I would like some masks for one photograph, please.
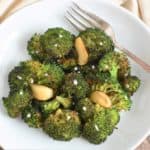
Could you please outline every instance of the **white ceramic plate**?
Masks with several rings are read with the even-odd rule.
[[[131,111],[123,114],[117,130],[109,137],[107,141],[100,145],[94,145],[81,138],[75,139],[69,142],[63,142],[55,141],[50,138],[40,130],[29,128],[24,122],[19,119],[12,119],[8,117],[2,105],[2,101],[0,101],[0,145],[6,149],[51,149],[55,150],[59,149],[64,150],[80,150],[84,149],[91,150],[125,150],[134,148],[148,133],[150,128],[150,99],[149,101],[150,93],[150,76],[131,61],[133,69],[133,73],[141,77],[142,83],[140,88],[133,98],[133,105]],[[9,90],[7,80],[8,72],[20,61],[29,58],[26,49],[27,42],[33,33],[38,32],[43,32],[48,29],[46,28],[59,26],[64,27],[74,32],[73,28],[68,24],[64,18],[64,15],[67,8],[72,2],[69,0],[58,0],[52,1],[48,0],[44,0],[39,2],[20,11],[5,21],[0,27],[0,98],[7,95]],[[115,31],[118,41],[127,48],[128,48],[150,64],[150,33],[143,23],[139,20],[135,18],[127,11],[101,0],[80,0],[81,5],[107,20],[107,21],[111,23]]]

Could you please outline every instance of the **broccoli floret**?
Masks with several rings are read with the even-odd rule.
[[[92,90],[95,91],[99,91],[103,92],[109,96],[112,103],[113,107],[120,111],[123,110],[129,110],[132,104],[132,101],[131,100],[126,93],[126,92],[123,91],[121,87],[118,83],[119,82],[101,82],[103,83],[98,83],[92,86]]]
[[[118,92],[114,93],[116,92],[111,92],[109,95],[110,98],[112,102],[113,107],[117,109],[119,111],[124,110],[125,111],[130,110],[132,103],[131,99],[129,98],[125,92],[122,92],[118,93],[120,92],[116,93]]]
[[[23,119],[25,123],[27,123],[29,127],[40,128],[42,125],[42,117],[41,113],[37,110],[31,105],[29,105],[25,107],[22,112],[22,119]]]
[[[39,34],[34,34],[28,42],[27,49],[29,54],[32,58],[32,59],[40,61],[44,61],[49,59],[49,57],[46,51],[42,48],[41,41],[40,42],[41,35]]]
[[[45,120],[43,128],[46,133],[53,138],[57,140],[61,140],[66,141],[73,139],[72,138],[80,136],[81,128],[81,123],[79,118],[76,112],[75,111],[67,110],[63,110],[59,109],[54,113],[56,114],[50,114],[48,118]]]
[[[66,109],[71,107],[72,105],[72,100],[70,98],[64,97],[60,95],[61,96],[57,96],[53,99],[49,101],[43,102],[37,102],[35,101],[36,104],[41,111],[44,118],[48,117],[47,116],[55,111],[62,106],[62,107]]]
[[[125,54],[120,52],[118,52],[112,51],[114,52],[110,52],[104,55],[105,56],[101,59],[100,59],[98,67],[99,71],[98,76],[100,76],[100,80],[104,79],[109,80],[111,79],[112,80],[118,81],[118,78],[123,78],[127,76],[130,72],[130,68],[128,60]],[[105,76],[105,78],[102,77]]]
[[[77,73],[70,73],[66,75],[65,78],[64,84],[62,88],[63,92],[67,94],[68,98],[69,97],[73,96],[78,99],[86,97],[87,94],[89,90],[89,86],[88,83],[87,83],[82,75]]]
[[[4,97],[3,99],[3,103],[10,117],[15,118],[19,116],[22,111],[31,101],[32,96],[31,95],[29,92],[30,91],[26,91],[20,90],[18,92],[9,94],[9,96],[8,97]]]
[[[71,107],[72,105],[72,99],[67,97],[61,96],[56,96],[55,100],[60,103],[61,106],[62,104],[63,108],[67,109]]]
[[[77,65],[77,63],[76,59],[72,58],[63,58],[61,59],[57,59],[57,63],[59,63],[61,67],[65,70],[69,70],[73,68],[73,67]]]
[[[88,120],[85,124],[83,128],[83,135],[88,141],[92,143],[97,144],[104,142],[108,136],[109,135],[112,133],[115,128],[116,124],[118,123],[120,118],[119,115],[118,111],[117,111],[114,109],[101,109],[101,110],[95,113],[93,117]]]
[[[59,58],[63,57],[69,53],[73,46],[74,37],[69,31],[65,30],[62,28],[51,28],[47,30],[44,34],[44,35],[41,36],[41,43],[43,48],[48,54],[50,58],[56,58],[60,57]]]
[[[27,72],[22,66],[18,66],[16,67],[9,73],[8,78],[9,85],[10,89],[10,93],[12,93],[16,92],[20,89],[26,89],[28,86],[28,81],[30,81],[32,79],[30,75],[28,74],[28,70]]]
[[[101,30],[99,29],[89,28],[84,31],[80,32],[79,37],[81,37],[85,45],[85,46],[89,52],[89,61],[92,61],[97,59],[104,54],[110,51],[113,51],[114,50],[114,46],[113,42],[109,36],[108,36]]]
[[[52,100],[50,101],[42,102],[38,103],[39,106],[44,117],[46,117],[51,113],[55,111],[60,107],[60,103],[56,100]]]
[[[125,78],[121,81],[121,84],[123,88],[128,94],[128,95],[132,95],[136,92],[140,85],[140,79],[138,77],[134,76],[129,76]]]
[[[91,101],[89,98],[86,98],[78,100],[78,102],[76,104],[75,108],[82,120],[86,121],[93,116],[93,115],[95,111],[95,106]]]
[[[89,84],[89,85],[93,85],[95,83],[99,82],[99,77],[96,76],[96,75],[98,71],[97,64],[95,63],[91,63],[80,67],[80,70],[86,80]]]
[[[30,61],[25,61],[20,63],[20,66],[14,68],[9,74],[9,83],[11,90],[16,91],[20,88],[25,89],[29,87],[29,85],[34,83],[43,85],[51,87],[54,89],[55,89],[60,85],[62,81],[64,76],[64,72],[63,71],[60,67],[55,64],[41,64],[41,63],[37,61],[29,60]]]

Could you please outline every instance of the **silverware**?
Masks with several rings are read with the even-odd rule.
[[[115,47],[122,51],[129,57],[133,60],[145,70],[145,71],[150,72],[150,65],[145,62],[137,56],[125,48],[123,47],[116,41],[115,34],[110,24],[101,18],[90,12],[80,7],[77,3],[73,2],[73,6],[67,11],[66,19],[70,22],[73,27],[74,27],[79,31],[85,30],[86,28],[93,27],[99,28],[105,31],[105,33],[109,35],[112,39],[115,45]]]

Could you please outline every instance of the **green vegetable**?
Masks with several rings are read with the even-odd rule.
[[[50,58],[59,58],[63,57],[68,54],[73,47],[73,43],[74,37],[69,31],[65,30],[62,28],[51,28],[47,30],[44,34],[44,35],[41,36],[41,43],[43,48],[48,54]]]
[[[12,91],[16,91],[20,89],[20,88],[24,89],[29,88],[29,85],[34,83],[38,84],[45,85],[54,89],[55,89],[60,85],[62,81],[64,76],[64,72],[63,71],[60,67],[55,64],[41,64],[41,63],[37,61],[29,60],[30,61],[25,61],[20,63],[20,66],[14,68],[9,74],[9,82],[10,88]]]
[[[50,100],[52,101],[41,102],[40,101],[39,106],[44,117],[46,117],[51,113],[55,111],[60,107],[60,103],[56,100]]]
[[[119,113],[114,109],[101,109],[101,110],[95,113],[93,117],[94,118],[88,119],[83,128],[83,136],[90,142],[94,144],[98,144],[104,142],[108,136],[109,135],[112,133],[115,128],[116,124],[119,122],[120,116],[119,118]]]
[[[40,39],[41,39],[41,35],[39,34],[34,34],[28,42],[27,49],[29,54],[32,58],[33,60],[37,60],[43,62],[41,61],[49,60],[49,55],[47,53],[42,47]]]
[[[110,37],[105,34],[102,30],[98,29],[89,28],[84,31],[80,32],[79,37],[81,37],[85,45],[85,46],[89,52],[89,61],[92,61],[98,59],[104,54],[110,51],[113,51],[114,49],[114,45]]]
[[[105,76],[106,78],[105,82],[107,80],[113,80],[118,81],[118,78],[123,78],[127,76],[130,72],[130,68],[128,60],[125,54],[120,52],[118,52],[112,51],[114,52],[110,52],[104,55],[105,56],[101,59],[100,60],[98,66],[99,71],[98,76],[100,76],[100,80],[105,79],[101,76]]]
[[[44,116],[44,118],[48,116],[55,111],[61,107],[61,106],[66,109],[71,107],[72,105],[72,100],[69,98],[68,98],[61,96],[56,96],[55,98],[49,101],[41,102],[36,102],[36,104],[41,111],[43,116]]]
[[[135,76],[131,76],[131,68],[127,56],[123,53],[114,51],[114,44],[111,38],[105,34],[102,30],[94,28],[89,28],[83,31],[76,37],[66,30],[62,28],[50,28],[43,34],[34,34],[28,42],[27,50],[32,59],[26,61],[20,62],[20,64],[10,71],[8,79],[10,90],[8,97],[3,97],[3,104],[9,116],[13,118],[21,116],[22,120],[30,127],[38,128],[42,128],[44,132],[54,139],[64,141],[68,141],[81,135],[93,144],[98,144],[104,142],[110,134],[112,134],[120,119],[119,111],[126,111],[130,109],[132,104],[130,97],[136,92],[140,85],[140,79]],[[81,55],[87,54],[85,58]]]
[[[80,136],[81,128],[81,123],[79,118],[76,112],[75,111],[67,110],[63,110],[59,109],[55,112],[57,113],[52,114],[45,120],[43,128],[46,133],[53,138],[57,140],[61,140],[66,141],[73,139],[72,138]]]
[[[124,89],[128,94],[128,95],[132,95],[136,92],[140,85],[140,79],[138,77],[134,76],[129,76],[125,78],[121,81],[121,84]]]
[[[80,70],[86,80],[89,84],[90,85],[91,85],[95,83],[99,82],[99,77],[96,76],[96,75],[98,71],[97,64],[95,63],[91,63],[80,67]]]
[[[86,97],[86,94],[87,96],[89,90],[89,86],[88,83],[87,83],[82,75],[77,73],[70,73],[65,76],[65,80],[62,88],[63,92],[67,94],[68,97],[73,96],[77,98],[78,99]]]
[[[78,112],[80,117],[85,121],[86,121],[93,116],[93,115],[95,111],[95,106],[91,101],[89,98],[85,98],[78,100],[78,101],[75,107],[76,111]]]
[[[4,97],[3,99],[3,103],[7,111],[9,116],[13,118],[14,118],[18,117],[24,108],[31,102],[31,98],[32,98],[29,92],[30,91],[26,91],[20,90],[18,92],[9,94],[9,96],[8,97]]]
[[[123,110],[129,110],[132,104],[132,102],[126,93],[126,92],[123,91],[121,87],[118,83],[119,82],[103,82],[105,83],[101,82],[103,83],[99,83],[92,86],[92,90],[95,91],[101,91],[108,95],[109,96],[111,101],[112,101],[113,107],[120,111]]]
[[[70,108],[72,105],[72,99],[70,98],[65,97],[61,96],[56,96],[55,100],[58,102],[66,109]]]
[[[69,70],[73,68],[73,67],[77,65],[77,61],[73,58],[61,58],[63,59],[58,59],[57,62],[59,62],[60,66],[65,70]]]
[[[25,123],[27,123],[29,127],[40,128],[42,125],[42,117],[41,113],[37,110],[31,105],[29,105],[25,107],[22,112],[22,119],[23,119]]]

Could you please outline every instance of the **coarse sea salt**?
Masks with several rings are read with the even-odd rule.
[[[17,74],[17,78],[20,80],[22,80],[22,77],[18,75]]]
[[[78,82],[75,78],[73,81],[74,86],[75,85],[79,84],[78,83]]]
[[[70,120],[71,118],[72,117],[68,115],[67,118],[67,120]]]
[[[27,118],[30,118],[31,117],[31,113],[28,113],[27,116]]]
[[[20,91],[19,94],[22,95],[23,95],[23,91]]]
[[[97,125],[95,123],[95,126],[94,126],[97,131],[99,131],[99,129]]]
[[[59,37],[62,38],[64,36],[60,34],[59,33]]]
[[[85,112],[87,109],[85,106],[81,108],[84,110]]]

